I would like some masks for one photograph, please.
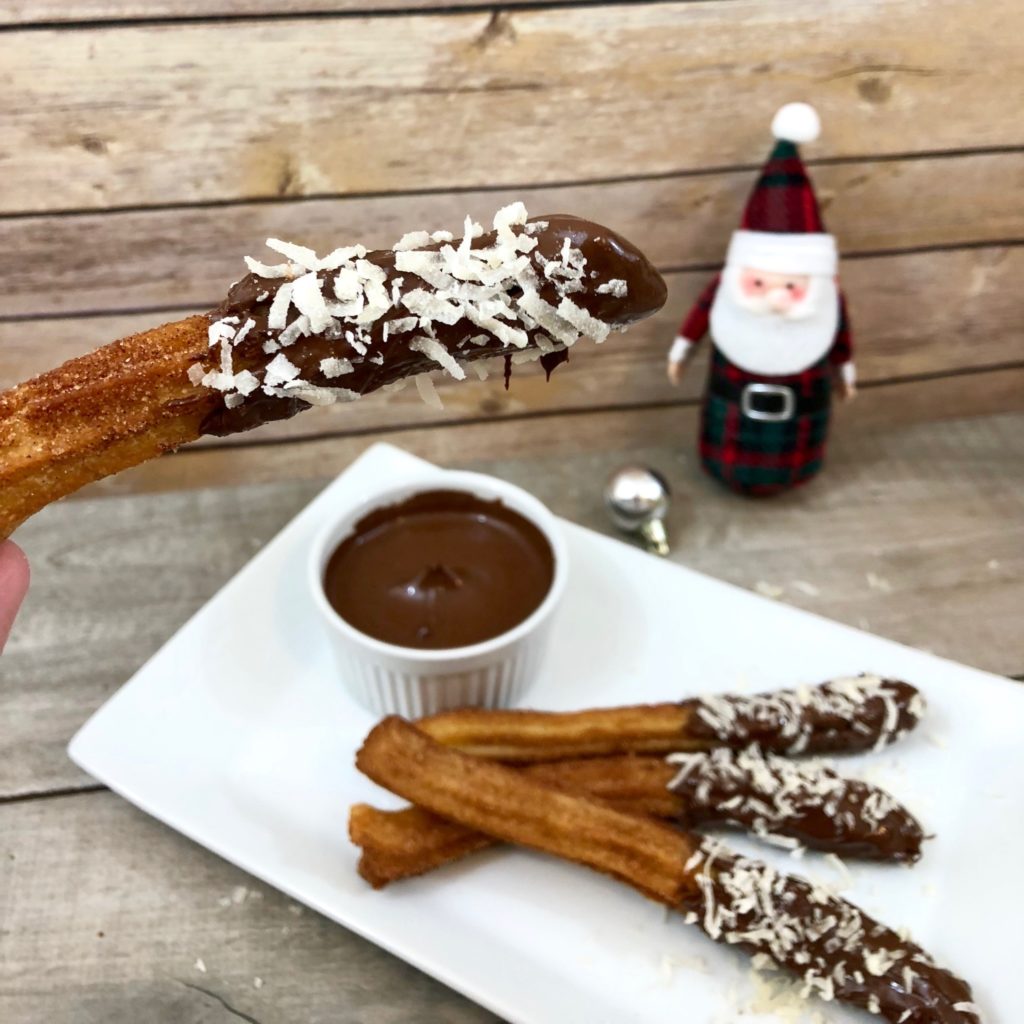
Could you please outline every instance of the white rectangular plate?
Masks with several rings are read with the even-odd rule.
[[[346,838],[346,808],[356,800],[398,805],[353,770],[353,752],[374,721],[347,698],[336,678],[305,583],[306,551],[317,528],[378,485],[424,469],[424,463],[394,448],[377,445],[340,476],[174,636],[76,735],[68,751],[77,764],[142,809],[261,879],[417,966],[511,1021],[538,1024],[685,1021],[689,1024],[734,1022],[751,991],[748,963],[625,887],[576,867],[522,851],[498,850],[375,894],[356,875],[357,854]],[[1024,686],[810,615],[658,559],[569,523],[570,581],[551,653],[528,701],[532,707],[563,709],[673,699],[704,692],[766,690],[864,670],[907,679],[925,691],[931,711],[920,729],[893,749],[845,761],[845,767],[893,790],[937,836],[915,868],[853,866],[848,896],[889,924],[910,927],[915,939],[972,983],[987,1021],[1024,1020],[1019,981],[1024,875],[1020,868],[1024,837]],[[841,880],[826,860],[808,854],[801,862],[734,838],[736,847],[833,884]],[[865,1016],[829,1007],[830,1021],[865,1021]],[[743,1016],[750,1023],[778,1018],[754,1012]]]

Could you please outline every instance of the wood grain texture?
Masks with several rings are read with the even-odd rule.
[[[460,230],[466,213],[487,224],[499,207],[520,198],[536,214],[565,211],[606,223],[637,243],[659,268],[683,268],[720,262],[757,174],[753,169],[691,175],[518,189],[233,204],[226,206],[0,218],[0,269],[5,285],[0,314],[4,317],[168,307],[210,308],[243,269],[242,255],[262,257],[266,237],[290,238],[324,252],[354,240],[373,248],[390,246],[409,229],[420,227]],[[823,165],[811,169],[823,214],[846,254],[1024,239],[1024,151]]]
[[[696,3],[635,4],[384,17],[183,23],[68,32],[45,30],[0,34],[5,110],[0,132],[1,212],[200,202],[220,199],[546,183],[757,163],[768,149],[767,124],[780,100],[812,93],[827,130],[808,155],[846,156],[1021,145],[1018,102],[1022,72],[1016,43],[1024,32],[1024,7],[1013,0],[933,0],[925,7],[917,0],[707,0]]]
[[[0,806],[0,921],[0,1020],[20,1024],[235,1024],[241,1020],[263,1024],[393,1024],[422,1021],[434,1024],[484,1024],[498,1019],[407,964],[290,900],[106,792]]]
[[[543,417],[500,428],[435,428],[395,437],[404,446],[443,464],[489,471],[529,488],[558,513],[595,529],[607,530],[600,499],[602,481],[621,462],[639,458],[666,473],[678,499],[669,525],[675,559],[689,566],[749,588],[762,581],[785,588],[783,599],[840,620],[997,672],[1024,673],[1024,641],[1017,626],[1024,582],[1024,414],[925,425],[841,422],[832,439],[828,469],[816,484],[767,503],[738,499],[701,475],[692,451],[693,408],[594,415]],[[322,487],[326,475],[339,472],[366,448],[366,438],[183,455],[172,479],[146,481],[200,489],[59,503],[32,520],[16,535],[33,562],[34,584],[2,659],[0,699],[0,797],[85,785],[87,780],[68,760],[63,748],[77,727]],[[904,390],[877,404],[886,411],[911,408],[915,399]],[[889,592],[870,586],[868,571],[889,582]],[[942,381],[934,383],[929,401],[943,402]],[[806,581],[819,591],[812,597],[793,584]]]
[[[483,6],[479,0],[9,0],[0,10],[0,25],[32,25],[71,22],[149,20],[153,19],[280,16],[290,14],[352,14],[377,12],[449,9]],[[545,0],[514,0],[513,6],[528,6],[545,2]]]
[[[933,375],[1024,361],[1019,329],[1020,305],[1016,283],[1024,276],[1024,246],[944,251],[849,260],[842,274],[851,305],[860,380],[868,383],[920,375]],[[704,384],[706,352],[691,366],[681,391],[674,390],[665,379],[664,363],[668,347],[688,307],[710,276],[706,271],[669,274],[670,298],[663,312],[624,335],[613,335],[602,347],[583,342],[548,383],[536,366],[517,367],[510,391],[504,391],[497,374],[484,383],[474,380],[456,383],[439,375],[437,384],[447,406],[442,414],[424,405],[413,388],[387,395],[378,394],[354,404],[311,410],[291,420],[268,426],[227,443],[260,443],[275,439],[351,433],[474,419],[492,420],[532,413],[669,402],[698,397]],[[146,328],[174,315],[149,314],[0,323],[0,387],[6,387],[114,338]],[[977,406],[967,383],[949,395],[954,407],[944,415],[972,414]]]
[[[432,425],[274,443],[215,447],[195,446],[98,482],[79,493],[81,497],[124,495],[284,480],[308,480],[340,472],[374,440],[384,440],[443,464],[479,459],[570,457],[580,453],[619,452],[670,441],[689,451],[696,436],[699,410],[695,399],[670,404],[532,415],[502,420]],[[1024,393],[1024,366],[873,386],[863,389],[853,406],[838,409],[833,434],[899,428],[944,419],[1020,412]]]

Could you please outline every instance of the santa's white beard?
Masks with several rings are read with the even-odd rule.
[[[711,309],[710,329],[713,342],[731,362],[747,372],[770,376],[780,376],[798,373],[819,361],[831,348],[837,332],[839,313],[838,288],[832,276],[812,275],[806,297],[784,314],[772,312],[764,301],[743,296],[740,287],[741,267],[726,265]]]

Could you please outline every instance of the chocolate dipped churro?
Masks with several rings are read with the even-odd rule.
[[[866,782],[843,777],[825,762],[810,760],[795,761],[751,747],[739,752],[722,747],[710,752],[672,754],[666,760],[676,771],[666,788],[681,797],[685,808],[682,819],[686,825],[726,825],[745,829],[762,839],[791,850],[801,847],[862,859],[914,863],[920,856],[924,832],[917,820],[885,790]]]
[[[337,249],[322,258],[309,248],[270,239],[280,261],[271,266],[247,257],[248,271],[216,309],[121,340],[0,394],[0,538],[8,536],[27,516],[84,485],[208,435],[225,436],[292,416],[312,406],[350,401],[377,390],[398,388],[413,379],[426,401],[438,403],[429,373],[440,369],[459,381],[492,357],[505,357],[506,374],[514,361],[539,358],[549,372],[582,336],[599,341],[660,309],[666,298],[665,282],[638,249],[601,225],[561,214],[530,220],[521,202],[499,210],[490,233],[468,220],[461,241],[446,232],[408,234],[391,249],[368,252],[361,245]]]
[[[868,674],[795,689],[755,695],[706,696],[681,702],[564,712],[470,709],[441,712],[418,721],[418,727],[437,741],[477,755],[510,762],[544,761],[628,753],[661,754],[726,747],[741,749],[757,743],[763,750],[786,754],[863,751],[888,745],[915,727],[925,710],[923,696],[910,684]]]
[[[771,843],[796,851],[803,847],[853,858],[909,863],[918,860],[924,831],[914,817],[885,791],[862,781],[843,778],[826,764],[810,761],[794,762],[753,749],[737,752],[722,748],[711,752],[671,755],[669,759],[630,756],[535,764],[520,769],[529,777],[555,787],[601,799],[624,812],[672,820],[684,826],[721,825],[740,827]],[[361,848],[360,874],[375,887],[425,873],[492,845],[491,839],[416,807],[391,812],[357,804],[350,813],[350,839]]]
[[[373,728],[357,755],[357,767],[375,782],[435,814],[495,838],[545,852],[610,875],[682,914],[716,941],[738,946],[753,957],[755,966],[784,968],[802,981],[804,993],[861,1007],[895,1024],[978,1024],[980,1019],[968,984],[936,964],[924,950],[823,888],[778,872],[762,863],[734,855],[717,843],[546,785],[520,771],[444,747],[404,720],[391,716]]]

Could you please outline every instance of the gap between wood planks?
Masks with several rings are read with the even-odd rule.
[[[488,13],[496,15],[504,11],[532,11],[623,6],[647,6],[673,4],[681,6],[697,3],[705,0],[506,0],[500,3],[470,2],[463,4],[412,5],[389,7],[381,7],[371,4],[339,10],[318,9],[254,12],[225,12],[202,15],[194,14],[99,18],[72,20],[47,20],[0,23],[0,33],[63,30],[91,30],[232,22],[340,20],[371,17],[441,16]],[[736,2],[736,0],[718,0],[718,2]]]
[[[4,795],[0,795],[0,808],[4,805],[22,803],[31,801],[75,796],[88,793],[107,792],[109,788],[103,783],[83,781],[80,785],[59,787],[35,791],[29,790],[22,792]]]
[[[650,182],[744,173],[757,174],[763,169],[763,163],[737,163],[646,174],[588,177],[532,183],[452,185],[443,189],[433,188],[368,191],[308,193],[284,196],[254,195],[180,202],[114,205],[103,207],[65,208],[0,212],[0,222],[47,217],[77,217],[202,209],[230,208],[251,205],[283,205],[322,201],[352,201],[399,197],[485,193],[505,193],[539,188],[552,189]],[[1024,146],[996,145],[984,147],[961,147],[950,149],[872,153],[803,159],[807,168],[831,166],[968,158],[979,156],[1024,154]],[[0,25],[0,33],[6,30]]]

